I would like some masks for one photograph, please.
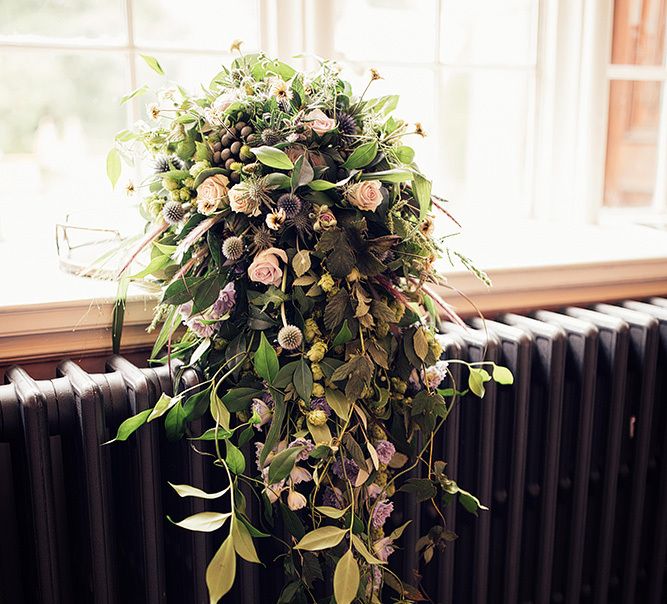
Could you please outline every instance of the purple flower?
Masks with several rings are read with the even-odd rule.
[[[376,443],[375,447],[378,457],[379,462],[385,465],[389,464],[389,463],[396,451],[395,446],[390,442],[386,440],[381,440]]]
[[[331,409],[328,403],[324,397],[319,397],[311,399],[310,406],[311,410],[320,410],[324,411],[328,419],[331,413]]]
[[[343,509],[343,502],[342,497],[339,490],[326,486],[323,492],[322,502],[324,506],[333,507],[337,509]]]
[[[260,419],[259,423],[254,425],[255,429],[259,430],[264,425],[271,421],[273,414],[272,410],[263,400],[259,398],[254,398],[251,405],[251,410],[253,413],[257,413]]]
[[[372,519],[372,524],[375,529],[380,529],[382,527],[393,511],[394,507],[393,502],[386,500],[382,500],[384,501],[377,502],[373,510]]]
[[[373,544],[373,549],[377,557],[384,562],[387,562],[389,557],[396,550],[393,546],[393,540],[389,537],[383,537]]]
[[[298,455],[297,453],[296,461],[302,461],[306,460],[309,456],[310,452],[314,449],[314,444],[311,440],[306,438],[301,437],[295,439],[290,443],[288,444],[288,448],[303,446],[304,448]]]
[[[201,321],[196,318],[192,318],[186,321],[186,325],[198,336],[202,338],[207,338],[212,337],[216,330],[216,324],[207,324]]]
[[[216,318],[222,317],[233,309],[236,299],[236,292],[234,282],[229,282],[220,292],[218,297],[213,306],[213,312]]]
[[[358,475],[359,469],[358,465],[354,460],[345,458],[344,463],[344,470],[343,465],[340,460],[336,460],[332,465],[332,471],[338,478],[350,480],[353,484],[355,482]]]

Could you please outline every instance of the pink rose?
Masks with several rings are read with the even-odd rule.
[[[284,250],[272,247],[260,252],[256,255],[248,269],[248,274],[251,281],[258,282],[267,285],[279,286],[283,275],[283,272],[279,264],[279,259],[286,263],[287,261],[287,256]]]
[[[334,119],[329,117],[320,109],[314,109],[305,116],[305,120],[312,130],[318,134],[322,135],[332,130],[336,127],[336,123]]]
[[[227,196],[228,192],[227,186],[229,182],[228,178],[222,174],[216,174],[205,179],[197,188],[197,208],[199,212],[205,215],[209,215],[219,208],[223,199]]]
[[[348,201],[357,208],[363,211],[375,211],[383,201],[382,188],[382,183],[378,180],[370,180],[357,183],[349,187],[346,194]]]

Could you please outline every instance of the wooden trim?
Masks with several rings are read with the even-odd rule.
[[[448,280],[450,287],[462,291],[476,306],[452,289],[440,288],[440,293],[464,317],[476,316],[479,312],[488,317],[506,311],[523,312],[539,308],[555,308],[571,305],[584,305],[596,302],[667,295],[667,259],[658,258],[617,262],[500,269],[490,272],[494,286],[488,289],[469,273],[449,273]],[[76,302],[40,304],[0,308],[0,365],[31,361],[58,360],[62,358],[106,354],[111,353],[111,335],[110,330],[113,300],[95,301],[85,300]],[[146,333],[146,327],[151,323],[155,298],[146,294],[128,298],[122,344],[125,353],[150,348],[156,333]]]

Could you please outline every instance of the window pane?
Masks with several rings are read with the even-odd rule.
[[[155,53],[155,57],[159,62],[165,73],[165,77],[160,76],[149,67],[141,57],[136,57],[137,79],[139,85],[147,84],[154,90],[168,86],[173,83],[183,86],[189,92],[195,94],[202,94],[201,85],[207,86],[211,80],[220,70],[223,64],[230,65],[231,56],[221,53],[217,54],[173,53]],[[140,97],[140,101],[147,102],[155,100],[147,96]]]
[[[431,62],[435,52],[435,38],[436,4],[435,0],[342,0],[335,3],[336,15],[334,49],[348,60],[361,61],[372,60],[418,62]]]
[[[41,241],[54,240],[53,224],[67,212],[104,206],[118,207],[105,174],[105,157],[113,142],[113,135],[127,124],[125,109],[119,106],[118,100],[130,85],[126,80],[127,64],[124,57],[93,53],[78,55],[68,53],[33,51],[12,51],[0,54],[0,81],[12,82],[11,94],[0,94],[0,177],[4,186],[0,195],[0,229],[4,237],[25,236],[29,224],[30,234]],[[118,187],[121,191],[125,182],[120,182]]]
[[[441,103],[438,113],[441,123],[439,132],[433,132],[440,155],[435,191],[455,203],[484,204],[490,208],[502,204],[509,209],[519,207],[525,198],[527,177],[526,160],[532,141],[532,108],[533,76],[519,71],[479,70],[472,72],[459,72],[444,68],[442,72]]]
[[[127,40],[124,10],[124,2],[120,0],[1,0],[0,5],[0,34],[7,35],[44,36],[60,38],[88,38],[122,40]]]
[[[658,65],[662,64],[664,59],[665,29],[667,5],[667,0],[614,0],[614,15],[612,57],[612,63],[625,64]]]
[[[218,50],[228,50],[234,38],[243,40],[245,50],[253,50],[259,48],[259,24],[257,0],[189,0],[185,3],[175,0],[141,0],[133,2],[136,43],[140,45],[157,45],[175,48],[196,48]]]
[[[441,61],[448,64],[477,64],[532,65],[536,60],[536,41],[538,2],[534,0],[444,0],[441,16]]]
[[[612,81],[610,89],[604,204],[611,207],[628,206],[646,206],[651,204],[655,185],[659,123],[661,86],[659,82]]]

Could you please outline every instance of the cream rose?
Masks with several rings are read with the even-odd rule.
[[[205,215],[209,215],[219,208],[223,199],[227,196],[228,192],[227,186],[229,182],[228,178],[221,174],[216,174],[205,179],[197,188],[197,208],[199,212]]]
[[[261,213],[258,201],[252,199],[249,193],[247,185],[244,183],[240,183],[235,185],[229,190],[228,195],[230,206],[234,212],[243,213],[250,216],[259,216]]]
[[[349,187],[346,194],[348,201],[357,208],[363,211],[370,211],[374,212],[383,201],[382,188],[382,183],[378,180],[370,180],[357,183]]]
[[[287,261],[287,256],[284,250],[272,247],[260,252],[256,255],[248,269],[248,274],[251,281],[258,282],[267,285],[279,286],[283,275],[283,271],[280,267],[279,259],[286,263]]]
[[[334,119],[329,117],[320,109],[314,109],[305,116],[305,120],[312,130],[318,134],[322,135],[332,130],[336,127],[336,123]]]

